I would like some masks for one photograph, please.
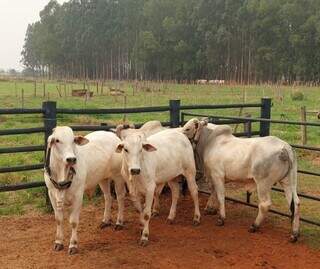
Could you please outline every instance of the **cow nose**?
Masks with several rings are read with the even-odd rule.
[[[75,164],[77,159],[75,158],[77,157],[70,157],[66,159],[67,163],[70,164]]]
[[[136,169],[130,169],[131,176],[132,175],[139,175],[141,170],[138,168],[134,168]]]

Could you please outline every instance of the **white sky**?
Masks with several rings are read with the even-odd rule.
[[[21,71],[23,67],[20,63],[21,57],[21,52],[23,47],[25,34],[28,24],[36,21],[40,19],[39,13],[50,0],[0,0],[0,68],[6,69],[13,68]],[[57,0],[61,4],[67,0]]]

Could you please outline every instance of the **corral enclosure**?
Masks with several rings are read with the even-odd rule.
[[[275,85],[246,86],[228,85],[197,85],[168,83],[134,82],[74,82],[70,83],[60,82],[48,82],[2,81],[0,85],[1,108],[40,108],[43,101],[52,100],[57,101],[58,108],[119,108],[167,105],[170,99],[180,99],[182,105],[195,104],[214,104],[255,103],[260,102],[261,97],[267,96],[272,97],[273,106],[272,111],[272,119],[300,120],[300,106],[307,106],[308,110],[319,111],[319,88],[298,86],[294,87],[287,87]],[[13,193],[1,193],[1,215],[20,214],[45,209],[44,191],[39,188]],[[103,123],[116,124],[124,120],[132,122],[143,122],[153,119],[168,121],[168,112],[158,112],[156,113],[82,116],[58,115],[58,125],[66,124],[71,125],[91,124],[95,125]],[[41,115],[22,115],[8,116],[0,116],[1,129],[8,129],[30,127],[38,127],[42,120]],[[31,153],[1,154],[0,167],[39,163],[43,162],[43,152]],[[41,144],[43,140],[43,134],[33,134],[31,135],[1,136],[0,147],[35,145]],[[271,124],[271,133],[294,144],[300,144],[301,135],[299,126]],[[0,180],[1,184],[42,180],[42,172],[31,172],[0,174]],[[319,154],[299,150],[299,168],[319,172],[320,168],[320,161]],[[252,108],[242,109],[225,109],[217,111],[208,110],[194,111],[192,112],[210,115],[231,116],[244,116],[248,113],[253,117],[259,116],[259,110]],[[312,176],[299,174],[299,190],[313,195],[319,195],[319,178]],[[318,220],[320,216],[317,203],[303,200],[302,214]],[[318,244],[319,230],[313,226],[304,226],[302,231],[310,243]],[[308,145],[319,146],[320,127],[308,127]],[[283,194],[273,193],[273,200],[275,209],[287,210]],[[92,97],[71,97],[72,88],[86,88],[94,93]],[[235,191],[234,185],[226,192],[237,197],[244,197],[244,191]],[[304,100],[293,100],[292,96],[297,92],[301,92]],[[308,114],[307,121],[317,121],[315,114]],[[121,94],[111,95],[111,89],[121,90]],[[236,131],[241,131],[243,126],[239,125]],[[260,123],[253,123],[253,130]]]

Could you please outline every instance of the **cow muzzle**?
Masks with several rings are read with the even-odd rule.
[[[139,175],[141,171],[141,169],[139,168],[134,168],[130,169],[130,174],[133,175]]]

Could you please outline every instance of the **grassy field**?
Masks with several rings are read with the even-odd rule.
[[[50,100],[57,101],[57,108],[114,108],[168,105],[170,99],[180,99],[182,105],[193,104],[220,104],[245,103],[259,103],[262,97],[272,97],[272,119],[300,120],[300,106],[306,106],[308,110],[320,110],[320,88],[279,86],[271,85],[253,85],[249,86],[229,85],[222,86],[204,85],[189,85],[162,83],[129,83],[105,82],[103,90],[100,83],[97,90],[96,83],[92,82],[88,86],[94,93],[93,97],[87,100],[82,97],[71,97],[71,89],[83,89],[83,82],[73,83],[45,82],[45,94],[42,82],[37,82],[36,93],[33,81],[0,81],[0,108],[40,108],[43,101]],[[44,192],[42,188],[11,193],[0,193],[0,215],[20,214],[32,210],[45,210]],[[58,125],[79,124],[121,123],[125,116],[127,121],[134,122],[143,122],[154,119],[169,121],[169,113],[147,113],[123,115],[108,115],[80,116],[58,115]],[[0,115],[0,130],[7,129],[29,127],[39,127],[43,125],[41,115]],[[39,163],[43,161],[43,152],[32,153],[0,154],[0,167]],[[0,147],[31,145],[39,145],[44,143],[43,134],[30,135],[0,136]],[[271,133],[291,143],[300,144],[301,136],[299,126],[272,124]],[[31,172],[0,174],[0,184],[42,180],[42,171],[29,171]],[[299,168],[313,171],[320,172],[320,154],[298,150],[299,162]],[[320,195],[319,178],[299,174],[299,191],[316,195]],[[237,116],[241,114],[250,113],[252,117],[259,116],[260,110],[252,107],[241,111],[239,109],[205,110],[192,111],[212,115]],[[319,204],[302,199],[302,215],[320,221]],[[308,127],[308,145],[320,146],[320,127]],[[312,226],[305,225],[304,230],[309,236],[311,242],[320,245],[320,231]],[[273,192],[274,209],[288,210],[283,196]],[[110,96],[109,88],[119,88],[124,90],[126,96]],[[228,193],[235,196],[244,197],[244,191],[235,191],[229,188]],[[302,92],[304,96],[303,100],[292,100],[292,95],[297,92]],[[318,121],[314,114],[308,114],[307,121]],[[253,130],[258,130],[258,123],[253,123]],[[239,132],[243,126],[239,126]],[[318,241],[314,241],[316,236]]]

